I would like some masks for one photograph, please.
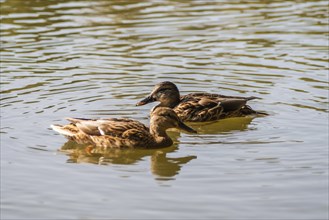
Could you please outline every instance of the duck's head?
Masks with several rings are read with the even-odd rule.
[[[156,85],[150,94],[150,95],[145,98],[136,104],[138,106],[144,105],[153,102],[158,101],[160,102],[159,106],[174,108],[179,102],[180,100],[180,96],[179,91],[177,87],[174,83],[167,81],[160,83]]]
[[[160,129],[164,131],[167,129],[171,128],[175,128],[183,130],[187,132],[193,133],[197,133],[196,131],[182,122],[177,115],[171,108],[165,107],[156,107],[151,113],[150,127]]]

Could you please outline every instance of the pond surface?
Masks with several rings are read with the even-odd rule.
[[[328,2],[324,0],[260,1],[182,1],[177,0],[149,1],[19,0],[1,0],[1,215],[1,219],[229,219],[328,219]],[[263,98],[249,103],[254,109],[267,112],[270,116],[253,118],[234,118],[208,124],[191,124],[200,134],[188,134],[170,130],[170,136],[176,141],[172,147],[155,150],[112,150],[90,154],[84,147],[68,141],[48,128],[53,123],[66,123],[64,117],[130,117],[148,123],[149,110],[156,104],[135,107],[136,103],[147,95],[156,83],[167,80],[175,82],[183,94],[194,92],[210,92],[228,95],[257,96]]]

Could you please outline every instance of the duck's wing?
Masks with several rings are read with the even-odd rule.
[[[188,97],[182,101],[173,109],[182,121],[189,121],[194,122],[209,121],[216,120],[223,110],[223,107],[217,102],[213,100],[206,97]]]
[[[75,118],[66,118],[67,120],[71,122],[71,124],[75,126],[81,131],[85,134],[88,135],[101,135],[100,131],[99,131],[98,127],[100,124],[97,119],[76,118]]]
[[[247,101],[248,100],[244,99],[231,98],[229,99],[225,99],[219,102],[220,104],[223,108],[223,112],[229,112],[236,111],[240,109],[244,106],[246,105]]]
[[[65,136],[69,139],[75,141],[79,143],[88,143],[93,144],[98,146],[120,148],[125,147],[148,146],[153,140],[148,128],[140,122],[135,120],[124,118],[95,119],[75,118],[67,118],[71,123],[67,125],[52,125],[53,130],[57,131]]]
[[[125,132],[129,131],[129,130],[133,129],[145,132],[149,132],[149,129],[142,123],[138,121],[130,119],[126,119],[122,118],[123,119],[117,119],[109,121],[107,120],[103,120],[99,121],[102,123],[98,126],[98,128],[102,135],[108,135],[116,137],[123,137]]]
[[[247,101],[251,99],[251,97],[245,98],[231,98],[233,97],[228,98],[227,95],[225,98],[221,96],[216,94],[202,93],[194,93],[187,95],[182,98],[180,104],[175,107],[174,109],[178,116],[184,121],[198,122],[207,121],[212,121],[221,119],[227,117],[231,117],[242,109],[246,105]]]
[[[148,130],[148,129],[145,125],[138,121],[132,119],[124,118],[118,118],[96,119],[74,118],[65,118],[68,120],[84,133],[88,135],[93,135],[97,136],[102,135],[108,135],[117,137],[118,136],[122,136],[122,133],[130,129]]]

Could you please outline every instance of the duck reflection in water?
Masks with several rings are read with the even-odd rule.
[[[212,122],[206,122],[188,123],[189,126],[193,127],[198,133],[199,134],[212,134],[231,133],[240,131],[244,131],[250,129],[249,126],[251,122],[255,119],[255,117],[249,116],[245,117],[238,117],[223,119],[218,121]]]
[[[192,155],[181,157],[173,158],[175,157],[168,157],[167,154],[172,153],[178,150],[178,139],[181,133],[169,131],[171,137],[175,143],[171,146],[166,148],[156,149],[145,149],[141,148],[131,149],[123,149],[96,147],[91,145],[85,144],[86,145],[79,144],[73,141],[69,141],[64,144],[59,150],[69,156],[68,163],[88,163],[104,165],[115,164],[129,165],[133,165],[141,161],[146,157],[150,157],[150,167],[152,174],[156,176],[157,179],[165,180],[169,180],[178,175],[180,171],[182,166],[192,160],[198,158]]]

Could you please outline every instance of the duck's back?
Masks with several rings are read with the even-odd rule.
[[[118,119],[114,118],[115,119],[105,120],[99,120],[101,123],[98,127],[101,132],[102,135],[107,135],[115,137],[119,137],[123,138],[125,133],[129,130],[134,129],[145,132],[148,132],[149,130],[144,124],[138,121],[131,119],[122,118]]]
[[[116,148],[138,147],[142,147],[147,144],[153,140],[149,132],[149,128],[142,123],[138,121],[130,119],[122,118],[95,119],[73,118],[68,118],[66,119],[72,123],[64,126],[58,125],[53,125],[52,128],[56,131],[64,135],[69,139],[81,144],[93,144],[97,146]]]

